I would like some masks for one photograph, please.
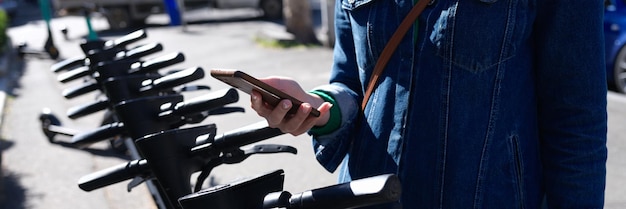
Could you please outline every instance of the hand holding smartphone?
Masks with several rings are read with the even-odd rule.
[[[213,69],[210,73],[212,77],[213,77],[242,91],[248,94],[251,94],[253,90],[261,93],[263,101],[268,103],[273,106],[276,106],[281,100],[285,99],[289,99],[293,104],[291,108],[288,113],[292,114],[296,113],[302,102],[286,93],[271,86],[241,71],[233,70],[223,70]],[[312,107],[310,114],[311,116],[318,117],[321,113],[316,109]]]

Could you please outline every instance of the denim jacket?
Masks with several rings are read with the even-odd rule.
[[[340,167],[340,182],[386,173],[395,173],[401,178],[403,195],[399,204],[404,208],[539,208],[543,204],[555,208],[603,208],[607,152],[606,143],[607,122],[602,19],[603,15],[603,1],[585,0],[433,0],[420,16],[415,25],[417,29],[408,32],[390,60],[364,110],[359,107],[374,65],[384,46],[413,5],[413,0],[337,0],[335,15],[336,42],[330,83],[318,88],[333,96],[341,110],[341,127],[332,133],[312,137],[317,160],[330,172]]]

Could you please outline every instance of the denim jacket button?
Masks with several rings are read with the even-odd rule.
[[[428,6],[434,5],[437,1],[438,0],[430,0],[430,3],[429,1]]]

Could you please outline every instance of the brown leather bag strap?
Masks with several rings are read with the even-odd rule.
[[[419,0],[418,2],[404,19],[394,33],[389,41],[384,48],[380,56],[377,61],[370,79],[362,102],[361,109],[364,110],[371,95],[383,70],[388,62],[393,53],[399,44],[406,33],[411,27],[417,18],[421,13],[430,1],[431,0]]]

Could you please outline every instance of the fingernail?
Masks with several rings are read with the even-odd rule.
[[[311,107],[309,104],[305,103],[304,105],[303,103],[303,108],[301,108],[301,110],[303,113],[307,113],[308,111]]]
[[[289,109],[291,105],[290,104],[288,101],[283,101],[282,104],[282,108],[285,109]]]
[[[255,100],[255,102],[258,98],[258,96],[254,95],[252,95],[252,100]]]

